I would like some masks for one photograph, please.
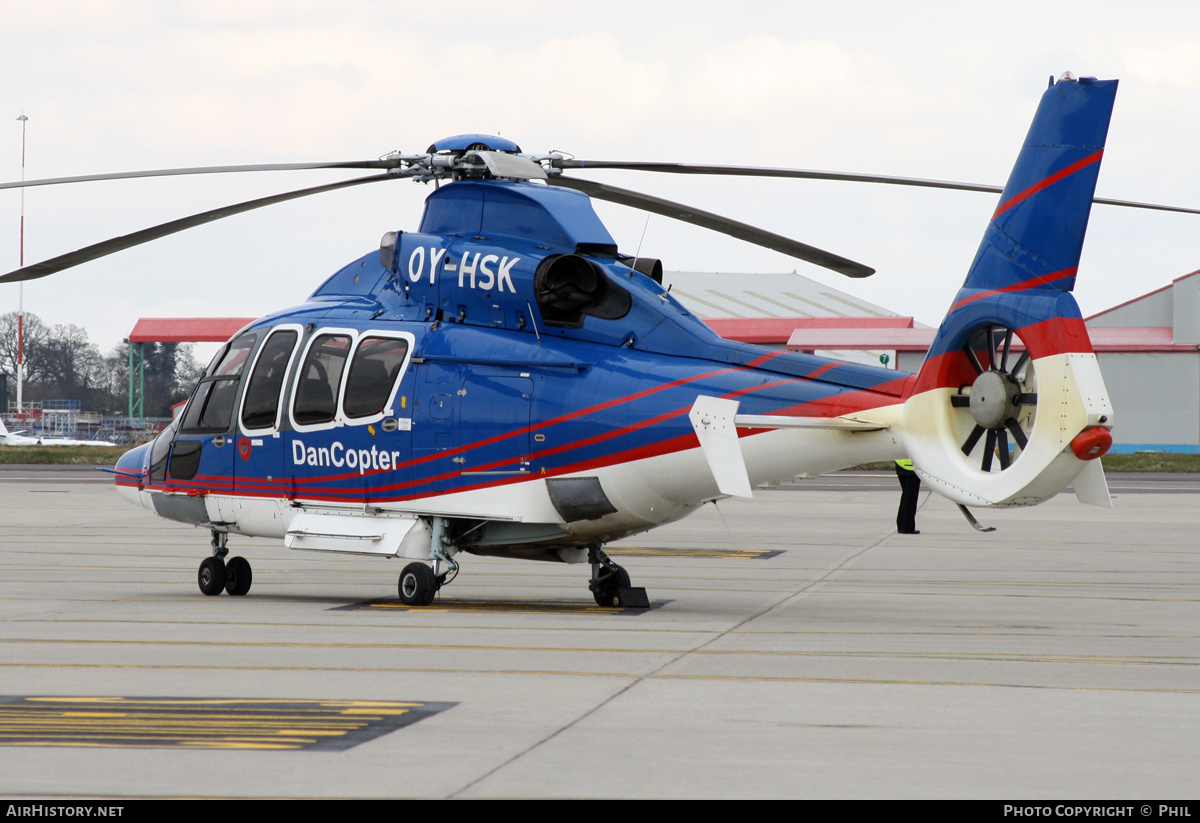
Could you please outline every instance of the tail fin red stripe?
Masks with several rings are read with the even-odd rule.
[[[1070,165],[1019,193],[1000,205],[992,216],[993,220],[1008,210],[1034,194],[1088,166],[1097,163],[1101,160],[1104,150],[1100,149],[1092,154]]]
[[[1000,288],[980,292],[957,302],[951,308],[951,312],[975,301],[983,298],[1003,293],[1022,291],[1059,280],[1076,276],[1077,267],[1072,267]]]

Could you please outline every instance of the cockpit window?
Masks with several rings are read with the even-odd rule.
[[[342,375],[351,344],[350,336],[342,334],[326,334],[318,337],[309,348],[298,377],[293,408],[293,418],[297,424],[310,425],[332,422],[336,415],[337,398],[340,387]]]
[[[275,426],[278,415],[280,396],[290,358],[299,334],[293,330],[276,331],[269,337],[259,355],[245,392],[242,409],[242,423],[248,429],[261,429]]]
[[[241,336],[228,345],[220,358],[214,358],[207,376],[230,377],[240,376],[258,335],[251,333]]]
[[[399,338],[367,337],[360,342],[349,369],[343,408],[346,416],[350,418],[364,418],[383,412],[404,362],[408,351],[408,341]]]
[[[187,408],[180,428],[181,432],[223,432],[227,430],[232,420],[233,409],[237,394],[238,380],[257,339],[256,333],[248,333],[239,337],[228,345],[221,355],[214,359],[205,377],[201,379]]]

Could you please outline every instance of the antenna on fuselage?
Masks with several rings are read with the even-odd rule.
[[[650,217],[650,214],[647,214],[646,219],[632,263],[630,267],[637,271],[637,263],[640,258],[640,251],[644,242],[644,238],[647,230]]]
[[[540,334],[537,327],[536,320],[529,301],[527,301],[527,308],[530,315],[530,319],[534,329],[538,342],[540,343]]]

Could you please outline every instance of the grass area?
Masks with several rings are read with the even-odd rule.
[[[112,466],[129,447],[81,446],[32,446],[0,446],[0,464],[49,465],[83,465]]]
[[[1101,460],[1106,473],[1136,472],[1143,473],[1200,473],[1200,454],[1173,454],[1157,452],[1106,455]],[[877,462],[860,465],[850,470],[892,471],[893,467],[892,462]]]

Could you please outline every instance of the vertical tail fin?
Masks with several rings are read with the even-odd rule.
[[[903,438],[920,474],[937,489],[959,503],[979,505],[1031,505],[1055,495],[1111,444],[1112,411],[1080,312],[1072,293],[1118,82],[1064,77],[1045,91],[1023,147],[966,278],[936,336],[905,407]]]

